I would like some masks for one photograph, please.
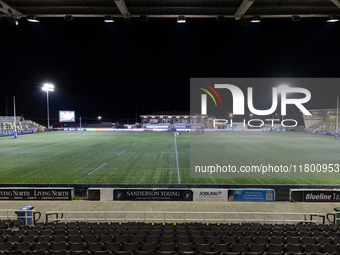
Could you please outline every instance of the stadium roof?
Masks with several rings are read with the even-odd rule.
[[[329,115],[336,115],[337,113],[337,109],[335,108],[331,109],[313,109],[308,111],[311,112],[313,114]]]
[[[0,16],[13,18],[17,19],[31,15],[38,17],[64,17],[69,14],[75,17],[103,17],[109,15],[113,17],[126,17],[124,18],[147,16],[147,18],[160,17],[168,18],[182,16],[189,18],[215,18],[219,17],[219,21],[225,18],[232,18],[238,20],[243,17],[248,18],[252,18],[255,16],[261,16],[261,18],[284,18],[296,16],[296,20],[306,17],[328,17],[332,15],[340,15],[340,4],[339,0],[227,0],[141,0],[57,0],[0,0]]]
[[[186,111],[155,111],[157,112],[148,113],[150,114],[142,115],[143,116],[155,116],[162,115],[166,116],[177,115],[190,115],[190,112]]]

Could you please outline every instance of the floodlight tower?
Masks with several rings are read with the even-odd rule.
[[[49,99],[48,95],[49,93],[47,92],[52,91],[54,91],[54,85],[50,83],[45,83],[43,87],[42,86],[42,90],[46,91],[47,99],[47,113],[48,125],[48,129],[50,125],[49,118]]]

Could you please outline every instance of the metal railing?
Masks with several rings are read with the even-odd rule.
[[[121,222],[135,221],[142,222],[216,222],[222,223],[239,222],[254,222],[265,223],[269,222],[282,223],[305,223],[310,222],[318,224],[322,224],[325,217],[325,213],[284,213],[262,212],[162,212],[140,211],[50,211],[46,213],[46,222],[50,221],[62,221],[66,222],[77,221],[103,221],[108,222],[112,221]],[[308,221],[307,216],[311,216]]]
[[[28,224],[26,223],[31,222],[33,225],[34,221],[34,216],[35,210],[21,210],[17,209],[17,210],[4,209],[0,209],[0,220],[9,219],[19,219],[24,220],[27,226]],[[19,215],[15,212],[20,212]],[[22,214],[23,212],[23,216]],[[32,220],[29,220],[30,219]]]

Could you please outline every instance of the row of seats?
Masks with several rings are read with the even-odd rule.
[[[304,244],[308,243],[313,244],[340,244],[340,237],[308,237],[306,236],[302,237],[266,236],[207,236],[209,237],[201,236],[186,236],[148,235],[144,236],[140,235],[87,235],[34,235],[10,235],[4,236],[0,235],[0,243],[11,242],[9,243],[18,242],[52,242],[50,241],[59,242],[127,242],[135,242],[140,243],[144,242],[149,243],[190,243],[213,243],[217,244],[228,243],[259,243],[290,244],[288,243],[297,244]]]
[[[225,238],[229,236],[250,236],[254,237],[257,236],[274,237],[278,236],[289,237],[324,237],[333,238],[340,237],[340,232],[309,231],[304,231],[300,232],[296,231],[272,231],[274,232],[266,231],[215,231],[187,230],[180,230],[176,231],[170,230],[163,230],[163,231],[154,229],[150,230],[128,230],[106,229],[85,229],[80,230],[76,229],[72,230],[58,229],[49,229],[39,230],[35,229],[31,230],[18,230],[4,229],[0,231],[0,235],[6,236],[17,235],[23,236],[32,235],[36,236],[45,235],[64,235],[68,236],[75,235],[96,235],[129,236],[138,235],[145,236],[149,235],[166,236],[172,236],[176,237],[185,236],[206,238],[209,237],[221,238]]]
[[[307,223],[305,224],[301,223],[293,224],[289,223],[285,224],[253,223],[249,222],[243,223],[206,223],[196,222],[174,223],[156,223],[134,222],[36,222],[34,226],[21,225],[23,223],[19,220],[12,220],[0,220],[0,228],[2,228],[2,223],[4,222],[7,224],[12,225],[15,223],[19,223],[22,227],[35,228],[56,227],[54,228],[65,227],[82,227],[86,226],[91,227],[105,227],[109,226],[117,228],[125,227],[127,229],[132,228],[137,229],[150,227],[153,228],[153,227],[165,229],[172,228],[184,228],[188,229],[191,228],[195,228],[204,230],[211,229],[209,230],[218,229],[227,229],[231,228],[235,230],[238,228],[243,228],[250,229],[248,228],[265,229],[301,229],[305,228],[310,229],[314,228],[323,229],[336,229],[333,231],[339,231],[340,229],[338,225],[332,224],[321,224]]]
[[[340,253],[294,253],[290,252],[286,253],[280,252],[282,253],[264,252],[221,252],[223,253],[215,252],[201,252],[198,254],[194,251],[190,252],[178,252],[177,254],[174,252],[167,252],[159,251],[155,252],[149,251],[138,251],[134,253],[130,251],[68,251],[64,250],[56,251],[53,250],[47,251],[40,250],[36,251],[27,251],[17,250],[15,251],[3,251],[5,252],[0,251],[0,255],[336,255],[340,255]]]
[[[30,226],[21,226],[20,229],[25,230],[53,230],[57,229],[70,230],[101,230],[99,229],[106,230],[133,231],[143,230],[148,231],[152,230],[165,231],[181,232],[200,231],[212,231],[216,233],[219,231],[221,232],[226,231],[230,232],[233,231],[245,232],[249,231],[262,232],[339,232],[340,228],[330,227],[308,227],[304,226],[296,227],[267,227],[263,226],[261,227],[253,226],[249,227],[237,226],[230,226],[226,227],[222,226],[211,226],[207,225],[203,226],[179,226],[175,227],[169,226],[164,227],[160,226],[139,226],[131,227],[125,226],[103,225],[72,225],[38,226]],[[6,229],[5,227],[0,229]]]
[[[292,236],[306,236],[304,235],[313,236],[330,236],[334,237],[339,235],[340,231],[340,228],[332,226],[305,226],[303,225],[294,227],[288,226],[284,227],[274,226],[232,226],[234,225],[224,226],[198,225],[180,226],[147,225],[135,226],[121,225],[83,224],[85,225],[61,224],[57,224],[55,225],[40,225],[34,226],[24,225],[18,226],[21,231],[28,231],[24,233],[30,233],[30,231],[39,231],[39,233],[50,232],[57,234],[57,232],[63,233],[63,232],[72,234],[81,233],[87,234],[91,232],[94,233],[102,230],[112,234],[143,234],[141,235],[150,234],[183,235],[189,234],[192,235],[211,235],[215,236],[220,235],[224,236],[227,235],[266,235],[275,236],[279,235]],[[0,222],[0,234],[11,234],[11,229],[7,226],[5,226],[6,222]],[[305,233],[310,233],[309,235]]]
[[[174,243],[161,243],[158,245],[155,243],[144,243],[140,244],[136,243],[79,243],[54,242],[48,243],[47,242],[35,243],[0,243],[0,251],[5,251],[22,250],[27,251],[42,250],[46,251],[53,250],[90,251],[103,251],[107,250],[112,251],[130,251],[134,253],[138,251],[143,251],[145,252],[150,251],[155,252],[159,251],[170,252],[196,252],[196,254],[200,254],[200,252],[215,252],[219,253],[226,252],[257,252],[261,253],[266,252],[281,253],[285,252],[300,253],[339,253],[340,251],[339,245],[335,245],[327,244],[323,245],[317,244],[269,244],[240,244],[236,243],[230,244],[190,244],[180,243],[177,245]]]

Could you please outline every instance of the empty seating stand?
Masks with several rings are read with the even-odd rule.
[[[85,222],[53,223],[40,223],[35,226],[20,225],[20,221],[0,221],[0,255],[7,255],[319,255],[323,254],[332,255],[340,255],[340,228],[335,225],[297,224],[255,224],[250,223],[240,224],[216,224],[196,223],[170,224],[127,222],[129,223],[89,223]]]

